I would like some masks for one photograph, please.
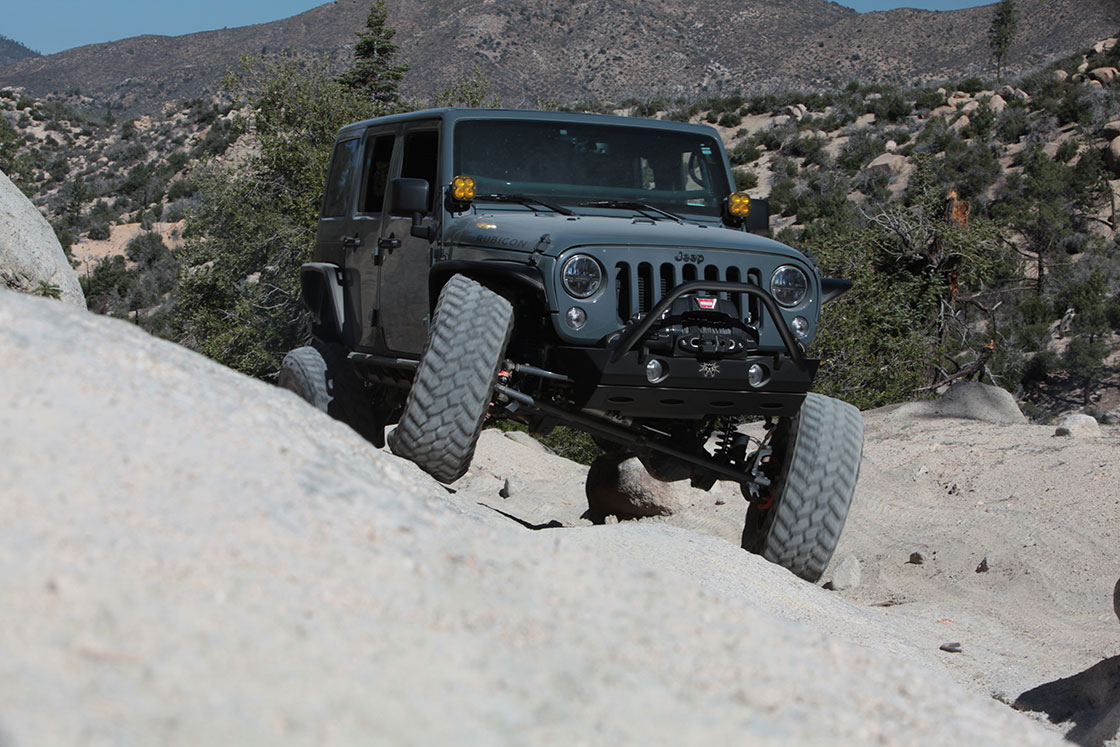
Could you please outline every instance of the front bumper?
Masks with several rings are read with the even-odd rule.
[[[585,410],[616,413],[621,416],[675,419],[697,419],[712,415],[792,416],[797,413],[815,375],[819,360],[802,357],[799,363],[783,353],[758,354],[708,361],[685,357],[644,356],[639,351],[631,351],[613,361],[611,349],[563,347],[554,350],[555,368],[567,372],[574,383],[574,395],[578,405]],[[657,384],[651,384],[646,375],[646,365],[650,357],[657,357],[665,367],[667,376]],[[748,384],[748,370],[755,364],[762,366],[768,375],[757,388]]]
[[[704,280],[681,284],[669,292],[647,314],[633,322],[606,348],[561,347],[554,350],[555,370],[566,372],[574,382],[577,402],[584,410],[616,413],[623,416],[680,419],[722,415],[792,416],[798,412],[815,376],[820,360],[807,358],[772,297],[755,284]],[[742,292],[758,299],[778,333],[785,349],[781,351],[750,350],[729,356],[659,355],[647,343],[666,319],[676,300],[699,293]],[[653,383],[647,376],[647,362],[656,358],[666,374]],[[750,385],[748,371],[757,364],[765,374],[755,386]]]

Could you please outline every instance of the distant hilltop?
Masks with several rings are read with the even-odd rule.
[[[543,0],[496,0],[483,4],[461,0],[389,0],[390,20],[411,69],[406,79],[406,93],[424,99],[479,68],[507,106],[531,105],[540,100],[567,103],[707,95],[789,88],[825,88],[852,81],[914,84],[994,73],[987,37],[993,6],[938,12],[903,9],[863,14],[826,0],[652,0],[639,4],[613,0],[571,0],[562,6]],[[369,0],[336,0],[295,16],[270,23],[177,36],[145,36],[77,48],[47,56],[28,55],[0,67],[0,87],[23,87],[31,96],[68,95],[90,108],[110,109],[128,118],[155,111],[166,101],[185,101],[216,90],[227,68],[237,68],[241,54],[280,53],[327,60],[340,68],[349,64],[356,32],[363,25],[370,6]],[[1120,4],[1114,0],[1019,0],[1019,32],[1008,57],[1011,72],[1028,69],[1085,47],[1120,28]]]

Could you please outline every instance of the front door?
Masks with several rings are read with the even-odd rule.
[[[384,342],[389,351],[416,357],[422,352],[427,335],[429,310],[428,276],[431,265],[434,240],[415,237],[411,235],[412,215],[389,214],[382,227],[381,242],[383,247],[379,294]],[[398,176],[425,179],[429,186],[429,206],[421,225],[432,227],[440,200],[438,179],[439,121],[409,123],[402,132]]]

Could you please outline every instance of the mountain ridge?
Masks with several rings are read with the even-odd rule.
[[[398,0],[387,4],[403,58],[411,64],[404,90],[411,96],[424,99],[478,68],[508,105],[525,106],[542,99],[571,103],[762,90],[781,87],[830,87],[851,80],[914,83],[992,73],[986,37],[992,6],[952,11],[895,10],[862,14],[827,0],[756,0],[746,5],[728,0],[651,0],[638,8],[618,0],[569,0],[560,6],[539,0],[494,0],[480,5],[458,0]],[[0,87],[20,87],[35,96],[81,97],[85,108],[110,108],[129,117],[152,112],[168,101],[186,100],[217,91],[226,69],[237,68],[241,54],[283,54],[326,61],[338,70],[350,63],[353,43],[370,7],[368,0],[335,0],[297,15],[268,23],[175,36],[147,35],[18,60],[0,67]],[[1120,27],[1120,6],[1110,0],[1020,0],[1020,32],[1009,56],[1009,72],[1026,69],[1085,46]]]

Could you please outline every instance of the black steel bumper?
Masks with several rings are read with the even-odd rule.
[[[697,418],[719,414],[788,416],[796,414],[814,378],[819,361],[803,357],[799,364],[784,354],[757,354],[742,358],[705,361],[686,357],[657,357],[666,369],[666,378],[654,385],[646,378],[646,359],[637,351],[630,351],[614,362],[611,349],[565,347],[554,350],[556,369],[568,372],[574,383],[575,398],[582,409],[617,413],[624,416],[678,419]],[[748,371],[753,364],[761,365],[767,374],[760,386],[751,388],[748,383]]]

